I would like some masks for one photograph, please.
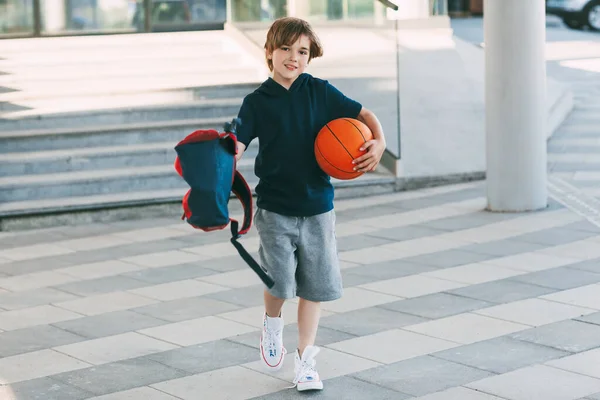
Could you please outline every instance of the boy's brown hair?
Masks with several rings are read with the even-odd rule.
[[[283,46],[290,46],[296,42],[301,35],[306,35],[311,42],[309,56],[309,61],[323,55],[323,50],[319,39],[309,23],[301,19],[292,17],[285,17],[275,20],[269,29],[264,47],[266,51],[265,54],[267,63],[270,70],[273,71],[273,62],[267,57],[275,50]]]

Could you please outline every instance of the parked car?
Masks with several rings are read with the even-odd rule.
[[[587,26],[592,30],[600,31],[600,0],[546,0],[546,8],[547,14],[559,16],[567,26],[572,29],[582,29]]]

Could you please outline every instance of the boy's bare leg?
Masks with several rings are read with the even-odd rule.
[[[267,315],[272,318],[276,318],[280,316],[281,312],[285,299],[278,298],[273,296],[266,290],[264,290],[264,298],[265,308]]]
[[[298,349],[300,358],[301,357],[306,347],[314,345],[316,337],[320,316],[320,302],[313,302],[300,298],[298,308],[298,320],[299,340]]]

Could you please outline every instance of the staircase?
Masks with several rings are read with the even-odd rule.
[[[22,40],[18,47],[12,40],[0,41],[0,147],[0,230],[8,230],[151,216],[180,215],[180,201],[188,186],[173,169],[175,143],[196,129],[222,129],[224,123],[236,116],[244,96],[255,89],[265,77],[262,62],[248,54],[224,31],[137,35]],[[394,191],[395,178],[383,171],[348,182],[335,182],[337,198]],[[253,170],[258,144],[253,142],[238,166],[252,188],[258,183]]]

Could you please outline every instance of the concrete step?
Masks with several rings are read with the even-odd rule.
[[[100,146],[104,147],[111,146],[145,144],[170,141],[174,145],[190,133],[199,129],[215,129],[221,131],[225,122],[231,121],[233,116],[229,117],[180,120],[175,120],[171,122],[159,122],[133,123],[109,126],[100,126],[96,128],[66,128],[36,130],[16,132],[0,132],[0,153],[26,152],[55,150],[78,149]]]
[[[9,53],[3,53],[4,59],[0,61],[0,68],[9,72],[21,72],[21,68],[49,68],[78,65],[91,68],[95,65],[118,65],[122,63],[137,62],[139,67],[140,62],[146,63],[162,64],[179,63],[188,60],[200,60],[204,54],[214,54],[216,59],[222,57],[234,59],[240,57],[238,44],[231,42],[217,40],[213,42],[204,42],[181,44],[176,43],[128,48],[117,46],[107,46],[101,50],[89,47],[85,49],[74,49],[70,51],[60,51],[61,57],[56,57],[56,50],[43,50]],[[245,60],[251,60],[247,54],[242,54]],[[164,55],[168,53],[168,59],[165,59]]]
[[[134,190],[122,193],[103,193],[94,195],[74,196],[63,198],[18,201],[14,202],[0,202],[0,231],[51,227],[68,224],[86,224],[102,221],[106,222],[129,219],[171,216],[175,219],[180,217],[182,211],[181,201],[188,188],[185,184],[178,187],[162,189]],[[335,190],[335,196],[336,200],[347,198],[361,197],[378,194],[391,193],[396,190],[396,179],[387,171],[380,169],[374,173],[368,174],[351,181],[332,180]],[[256,177],[248,170],[243,173],[250,187],[253,192],[257,182]],[[238,201],[232,196],[232,201]]]
[[[205,42],[213,42],[219,38],[228,37],[226,31],[191,31],[187,32],[174,32],[152,33],[153,35],[134,33],[115,36],[109,35],[87,36],[54,37],[36,38],[24,40],[20,39],[13,39],[3,40],[0,47],[5,55],[41,51],[58,52],[78,51],[93,49],[97,51],[118,47],[128,50],[134,48],[148,46],[153,49],[164,45],[168,47],[176,43],[196,45]]]
[[[111,76],[96,80],[84,79],[76,79],[51,80],[39,82],[33,81],[26,81],[10,84],[5,93],[0,93],[0,101],[7,102],[20,102],[33,99],[48,98],[58,98],[67,96],[104,95],[166,90],[213,85],[225,85],[231,81],[249,84],[261,80],[262,76],[258,71],[254,72],[244,65],[235,68],[224,67],[224,70],[204,71],[191,70],[183,72],[176,71],[154,75],[141,74],[126,76]]]
[[[52,66],[20,66],[14,72],[10,72],[6,65],[0,67],[5,74],[0,75],[0,85],[18,88],[52,83],[82,81],[103,81],[109,78],[127,77],[131,78],[152,76],[156,78],[169,73],[173,74],[177,73],[182,74],[191,73],[202,74],[221,71],[231,74],[242,69],[248,71],[256,68],[256,61],[248,58],[235,59],[235,63],[231,61],[235,54],[218,54],[208,63],[200,49],[194,52],[194,57],[187,57],[182,61],[170,59],[159,62],[155,60],[144,60],[144,65],[142,69],[138,59],[124,59],[114,60],[103,58],[95,62],[84,60],[80,62],[65,62]]]
[[[242,98],[227,98],[225,99],[202,100],[179,104],[98,110],[44,115],[14,119],[0,119],[0,139],[9,137],[30,136],[47,136],[63,134],[63,131],[71,133],[75,131],[90,132],[97,132],[101,130],[109,130],[128,129],[135,126],[138,128],[148,126],[155,128],[162,126],[167,127],[171,125],[187,121],[196,122],[203,120],[213,120],[212,123],[223,120],[224,116],[236,116],[242,103]],[[0,146],[0,152],[4,150]]]
[[[102,147],[77,148],[42,151],[16,152],[0,154],[0,177],[40,174],[48,174],[83,171],[96,171],[110,169],[133,167],[167,165],[173,165],[176,155],[174,147],[181,138],[174,141]],[[255,140],[245,152],[245,158],[253,159],[258,151],[258,145]]]
[[[0,53],[4,56],[0,63],[0,69],[12,72],[9,68],[16,67],[22,68],[29,65],[47,67],[57,65],[90,64],[109,62],[116,64],[130,60],[137,60],[145,64],[147,59],[154,63],[167,63],[183,59],[198,58],[208,54],[216,56],[225,55],[238,59],[250,56],[246,49],[225,31],[213,31],[211,32],[189,32],[185,34],[164,35],[160,36],[140,34],[112,36],[105,36],[104,40],[99,40],[95,37],[83,37],[88,41],[79,41],[76,37],[52,39],[48,38],[33,40],[5,40],[0,43]],[[60,53],[60,57],[55,56]]]
[[[150,190],[159,190],[179,188],[184,189],[188,186],[176,172],[172,164],[165,164],[152,166],[128,167],[116,169],[77,171],[61,173],[14,176],[0,177],[0,202],[15,202],[35,199],[39,200],[98,195],[112,193],[123,193]],[[254,160],[241,160],[237,167],[244,176],[249,177],[253,175]]]

